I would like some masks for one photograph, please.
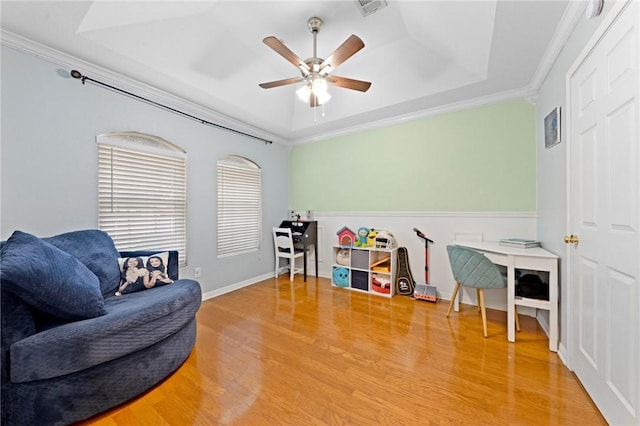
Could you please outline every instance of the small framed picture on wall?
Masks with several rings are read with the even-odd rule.
[[[549,148],[559,143],[561,135],[560,127],[561,123],[560,112],[560,107],[556,107],[545,117],[544,122],[544,128],[545,148]]]

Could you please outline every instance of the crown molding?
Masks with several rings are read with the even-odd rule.
[[[499,102],[522,98],[528,99],[533,97],[537,94],[527,88],[522,88],[488,95],[427,109],[363,124],[363,125],[349,127],[333,132],[328,132],[308,138],[295,139],[290,142],[294,145],[297,145],[321,141],[327,139],[394,125],[409,121],[431,117]]]
[[[571,34],[583,16],[586,6],[586,2],[578,1],[570,1],[566,8],[558,26],[536,71],[529,85],[529,90],[533,92],[538,92],[552,68],[554,64],[568,40]]]
[[[0,45],[14,49],[59,66],[68,70],[76,69],[84,75],[135,94],[153,101],[204,119],[257,137],[271,140],[275,143],[288,144],[287,140],[211,109],[183,98],[136,80],[76,57],[4,30],[0,28]]]

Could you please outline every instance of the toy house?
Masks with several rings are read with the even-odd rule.
[[[338,237],[338,244],[342,246],[353,246],[355,239],[356,234],[351,230],[347,227],[345,226],[340,229],[337,233]]]

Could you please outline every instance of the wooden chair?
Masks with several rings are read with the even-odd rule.
[[[296,259],[304,257],[304,250],[301,248],[295,248],[291,228],[281,228],[273,227],[273,236],[275,252],[275,266],[274,277],[277,278],[279,274],[280,266],[280,259],[285,258],[289,260],[290,281],[293,281],[295,273],[303,273],[303,268],[295,268]]]
[[[476,288],[478,299],[478,307],[482,315],[484,338],[488,337],[487,328],[484,289],[496,289],[507,288],[507,282],[506,278],[495,264],[481,253],[469,248],[452,245],[448,245],[447,250],[452,271],[456,284],[447,313],[448,318],[454,304],[455,299],[461,285],[469,287]],[[518,316],[516,311],[515,315],[516,323],[516,329],[520,331]]]

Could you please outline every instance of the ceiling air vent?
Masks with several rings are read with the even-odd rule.
[[[387,6],[387,0],[356,0],[357,5],[361,12],[365,17],[376,12],[377,11]]]

